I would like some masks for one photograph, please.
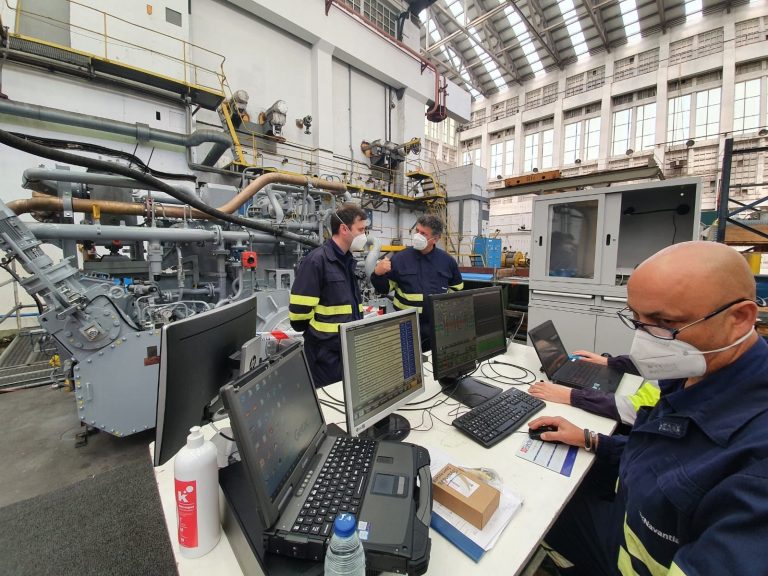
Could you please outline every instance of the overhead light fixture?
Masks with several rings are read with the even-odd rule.
[[[689,139],[685,142],[685,146],[689,148],[693,146],[695,143],[696,142],[692,139]]]
[[[768,135],[768,128],[762,128],[758,133],[758,135],[762,137]]]
[[[575,162],[576,165],[581,164],[581,160],[580,158],[576,158],[574,162]]]
[[[625,153],[627,157],[628,156],[632,156],[634,152],[634,150],[630,148],[631,149],[627,149]]]

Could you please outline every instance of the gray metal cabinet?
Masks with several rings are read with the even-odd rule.
[[[615,313],[626,306],[626,285],[635,267],[652,254],[671,244],[699,238],[700,182],[696,177],[555,194],[536,198],[533,203],[533,216],[529,313],[529,326],[533,327],[546,320],[553,321],[568,350],[583,349],[620,354],[628,353],[633,335],[619,320]]]

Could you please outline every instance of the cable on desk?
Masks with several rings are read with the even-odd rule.
[[[481,366],[481,374],[485,377],[497,383],[508,385],[529,385],[535,382],[537,378],[535,374],[525,367],[510,363],[492,360]],[[501,373],[492,365],[499,364],[512,367],[522,371],[524,375],[520,377],[512,376]],[[494,375],[488,375],[485,371],[486,364]],[[513,380],[513,382],[509,382],[505,380]]]
[[[221,436],[225,439],[230,441],[235,442],[235,439],[232,437],[230,437],[223,433],[223,431],[216,426],[213,420],[211,420],[210,423],[211,427],[215,430],[217,434]]]
[[[328,398],[328,405],[333,404],[339,405],[341,406],[345,406],[345,402],[342,398],[341,400],[334,397],[327,391],[325,387],[320,388],[320,389]]]
[[[345,410],[341,409],[337,404],[330,402],[326,400],[319,399],[320,404],[338,412],[342,414],[345,414]]]

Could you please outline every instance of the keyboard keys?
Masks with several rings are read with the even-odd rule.
[[[486,447],[494,445],[513,432],[528,420],[530,416],[544,408],[544,402],[516,389],[509,389],[476,407],[453,421],[453,425],[477,442]]]

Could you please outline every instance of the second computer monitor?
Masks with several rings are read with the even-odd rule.
[[[431,327],[432,364],[434,378],[439,381],[446,394],[468,406],[473,407],[496,395],[500,389],[466,376],[475,370],[477,363],[505,352],[507,347],[505,322],[501,288],[495,286],[481,289],[460,291],[428,296],[429,312],[432,320]]]
[[[402,440],[407,436],[411,427],[406,419],[393,412],[423,392],[425,387],[423,375],[418,316],[416,308],[402,311],[343,324],[340,328],[347,427],[349,434],[353,436],[363,435],[382,440]]]

